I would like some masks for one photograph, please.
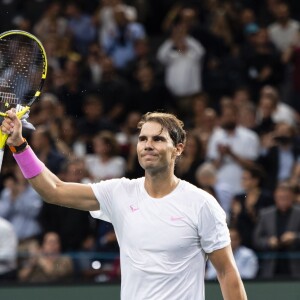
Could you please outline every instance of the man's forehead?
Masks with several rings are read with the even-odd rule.
[[[160,124],[156,122],[149,122],[151,121],[147,122],[142,126],[140,133],[140,135],[148,135],[152,136],[163,135],[168,135],[168,131]]]

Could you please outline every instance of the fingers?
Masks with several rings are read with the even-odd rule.
[[[14,109],[7,111],[7,117],[5,117],[2,123],[1,127],[1,131],[6,134],[11,134],[14,130],[15,123],[14,122],[17,118],[15,109]]]

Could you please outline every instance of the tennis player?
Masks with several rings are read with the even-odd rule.
[[[89,211],[94,216],[110,221],[114,226],[120,247],[121,269],[121,300],[141,300],[145,299],[158,300],[204,300],[204,286],[205,264],[208,257],[216,269],[224,300],[246,300],[247,296],[233,257],[230,243],[229,232],[225,219],[225,214],[215,199],[211,195],[187,182],[181,180],[174,175],[175,162],[183,152],[186,138],[183,123],[171,114],[154,112],[145,114],[139,124],[140,133],[137,145],[137,153],[140,165],[145,169],[145,177],[131,180],[125,178],[108,180],[93,184],[83,184],[63,182],[46,168],[33,152],[22,136],[22,124],[11,109],[1,125],[2,131],[10,135],[7,141],[22,172],[36,190],[49,203]]]

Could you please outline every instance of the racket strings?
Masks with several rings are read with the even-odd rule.
[[[40,86],[43,69],[43,55],[37,42],[30,38],[20,35],[12,35],[1,39],[0,40],[0,110],[5,111],[9,108],[14,107],[18,104],[25,105],[30,102],[35,95]]]

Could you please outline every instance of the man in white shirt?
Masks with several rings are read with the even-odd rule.
[[[295,40],[297,34],[300,28],[300,23],[297,21],[290,18],[289,6],[285,3],[281,3],[277,5],[276,12],[276,22],[272,23],[268,28],[268,32],[271,40],[279,51],[283,52],[289,48]]]
[[[235,264],[231,248],[225,213],[214,198],[202,190],[174,176],[175,161],[182,154],[186,139],[183,123],[172,114],[160,113],[148,113],[144,115],[138,127],[140,131],[137,146],[137,153],[140,165],[145,169],[145,177],[133,180],[124,178],[107,180],[94,184],[68,183],[62,181],[47,169],[38,159],[21,135],[21,123],[11,109],[1,125],[2,132],[10,134],[7,142],[14,154],[16,160],[24,175],[47,202],[83,210],[96,211],[96,217],[100,213],[113,224],[120,247],[122,280],[121,299],[128,300],[144,299],[159,300],[204,300],[204,275],[206,258],[209,257],[217,271],[224,300],[246,300],[247,296]]]
[[[230,104],[223,108],[220,123],[221,126],[216,129],[211,136],[208,143],[207,154],[207,159],[212,161],[217,168],[217,183],[229,185],[233,194],[237,194],[242,192],[241,179],[243,167],[250,165],[258,158],[260,149],[260,142],[257,134],[253,131],[247,128],[238,125],[238,110],[234,104]]]

